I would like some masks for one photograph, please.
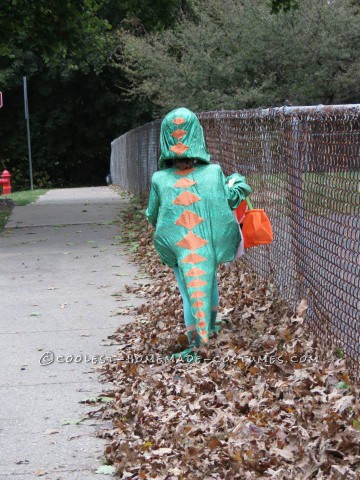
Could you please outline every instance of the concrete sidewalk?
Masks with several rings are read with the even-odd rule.
[[[135,282],[136,268],[128,263],[123,253],[123,245],[118,243],[119,226],[112,224],[127,201],[106,187],[52,190],[31,205],[15,208],[5,229],[0,236],[0,287],[1,297],[0,318],[1,360],[0,379],[0,478],[71,480],[110,478],[94,472],[101,464],[105,442],[94,435],[99,422],[87,419],[79,424],[70,423],[81,419],[92,407],[78,402],[98,396],[105,386],[98,381],[98,373],[94,372],[92,362],[102,362],[101,355],[109,356],[117,350],[107,338],[119,324],[130,321],[129,317],[113,316],[117,309],[128,304],[137,304],[141,301],[124,294],[123,301],[111,294],[123,290],[124,284]],[[39,363],[44,354],[44,362],[53,355],[56,361],[46,366]],[[78,356],[76,361],[63,363],[64,357]]]

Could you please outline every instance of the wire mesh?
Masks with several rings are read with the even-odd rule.
[[[213,161],[221,164],[225,174],[239,172],[245,175],[253,190],[252,201],[254,208],[264,208],[270,218],[274,232],[274,243],[247,250],[244,259],[263,277],[270,278],[276,285],[285,299],[294,307],[303,297],[308,301],[306,322],[314,333],[329,345],[335,344],[343,349],[350,364],[350,370],[355,377],[360,378],[360,131],[360,105],[325,107],[288,107],[260,110],[203,112],[197,115],[204,129],[207,145]],[[149,190],[152,173],[156,171],[159,148],[160,121],[156,121],[130,131],[112,142],[111,169],[113,182],[137,194],[146,194]]]

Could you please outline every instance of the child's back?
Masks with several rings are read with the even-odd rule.
[[[190,332],[196,333],[196,340],[206,345],[216,317],[217,295],[216,271],[219,264],[233,260],[238,249],[240,238],[239,226],[231,210],[252,191],[241,174],[232,174],[232,188],[228,186],[220,165],[210,164],[210,155],[206,148],[202,128],[195,114],[183,108],[170,112],[162,122],[160,140],[162,152],[159,163],[160,171],[153,174],[148,208],[146,214],[148,219],[156,228],[154,239],[155,247],[163,263],[173,267],[184,302],[185,323]],[[194,165],[189,168],[185,166],[187,162]]]
[[[164,263],[174,266],[194,248],[199,255],[213,256],[212,261],[215,265],[233,260],[239,241],[239,228],[229,205],[226,190],[224,176],[220,166],[215,164],[199,164],[188,170],[182,171],[176,168],[171,168],[157,172],[153,177],[153,185],[160,200],[157,215],[156,231],[154,239],[156,248]],[[202,241],[194,239],[188,249],[183,247],[183,243],[179,243],[190,231],[195,235],[201,237]]]

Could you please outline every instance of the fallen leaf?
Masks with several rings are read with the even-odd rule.
[[[172,449],[170,448],[159,448],[161,449],[153,450],[152,453],[154,455],[161,456],[166,455],[172,453]]]
[[[305,318],[307,309],[308,307],[307,299],[305,298],[304,297],[298,305],[296,311],[297,316],[303,318]]]
[[[76,420],[65,420],[61,421],[61,424],[64,425],[75,425],[79,424],[86,419],[84,418]]]
[[[94,472],[97,474],[112,475],[116,472],[116,468],[114,466],[110,465],[105,465],[98,467],[98,469]]]
[[[47,474],[48,472],[44,470],[37,470],[32,473],[37,476],[42,476]]]

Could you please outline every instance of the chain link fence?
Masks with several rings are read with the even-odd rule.
[[[349,361],[350,369],[356,378],[360,377],[360,105],[343,105],[345,106],[289,107],[259,110],[203,112],[198,115],[204,130],[208,148],[212,156],[212,162],[219,162],[227,175],[236,172],[244,173],[254,192],[251,197],[254,208],[264,208],[270,218],[274,232],[274,242],[270,245],[247,250],[244,258],[260,275],[272,279],[285,299],[294,307],[303,297],[308,300],[307,323],[314,333],[330,346],[335,344],[343,349]],[[111,173],[113,182],[138,195],[148,193],[152,174],[158,169],[160,119],[128,132],[112,142]]]

